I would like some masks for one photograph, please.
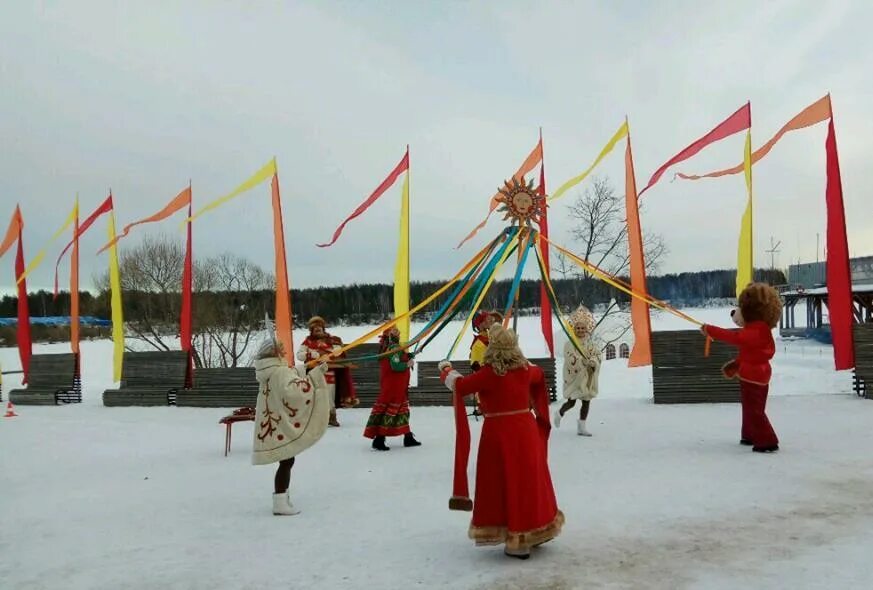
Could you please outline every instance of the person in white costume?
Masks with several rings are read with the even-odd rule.
[[[577,400],[581,401],[580,417],[577,423],[577,434],[581,436],[592,436],[586,427],[591,401],[597,396],[601,358],[601,352],[594,340],[593,334],[596,323],[593,315],[585,306],[580,306],[570,317],[568,322],[576,337],[581,350],[577,350],[573,342],[568,340],[564,347],[563,392],[566,402],[553,415],[555,427],[559,427],[564,414],[575,406]]]
[[[252,461],[255,466],[279,462],[274,481],[273,515],[294,515],[300,512],[291,502],[288,495],[290,475],[296,456],[316,443],[324,434],[328,427],[331,405],[329,397],[331,392],[325,380],[327,364],[321,363],[307,373],[303,367],[289,367],[285,358],[285,351],[281,343],[272,338],[261,347],[254,364],[259,387],[256,409]]]

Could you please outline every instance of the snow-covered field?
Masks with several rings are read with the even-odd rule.
[[[19,418],[0,420],[0,588],[380,588],[714,588],[861,588],[873,586],[873,458],[870,454],[873,404],[851,394],[851,374],[833,372],[830,349],[808,341],[779,342],[769,413],[783,445],[779,453],[761,457],[738,445],[739,407],[732,405],[653,406],[650,369],[628,369],[621,360],[606,362],[589,421],[594,438],[577,438],[571,424],[553,433],[550,460],[559,502],[568,519],[563,534],[524,563],[506,559],[499,548],[477,549],[466,539],[467,514],[448,512],[454,431],[449,408],[413,408],[412,425],[424,447],[374,454],[361,436],[367,410],[342,410],[340,429],[330,429],[323,440],[300,458],[292,473],[292,496],[304,513],[286,519],[270,514],[273,468],[250,466],[251,424],[235,425],[233,454],[223,458],[222,410],[178,408],[103,408],[100,393],[111,384],[108,342],[83,342],[84,404],[62,407],[18,407]],[[544,354],[537,318],[521,318],[518,328],[529,356]],[[444,357],[456,331],[448,328],[420,358]],[[685,310],[700,320],[728,325],[725,309]],[[663,315],[655,318],[654,329],[686,329],[686,323]],[[18,366],[14,349],[0,349],[0,361],[6,370]],[[363,331],[361,327],[334,330],[347,341]],[[60,344],[40,347],[40,351],[68,349]],[[3,391],[15,385],[7,377]]]

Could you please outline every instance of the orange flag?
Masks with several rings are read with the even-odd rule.
[[[278,174],[274,173],[272,180],[271,187],[274,233],[275,263],[276,291],[275,318],[275,326],[277,335],[284,348],[289,366],[294,366],[294,361],[292,331],[292,321],[289,278],[288,278],[283,219],[280,196]]]
[[[20,234],[23,223],[19,205],[16,208],[12,216],[5,236],[0,246],[0,258],[4,255],[18,238]]]
[[[753,152],[751,160],[753,165],[767,155],[779,140],[788,132],[809,127],[825,121],[829,119],[831,107],[830,96],[826,95],[814,103],[807,107],[782,127],[769,141]],[[675,176],[685,180],[698,180],[704,178],[714,178],[729,175],[738,174],[744,171],[744,162],[733,167],[700,175],[688,175],[680,173]]]
[[[543,151],[542,140],[540,140],[513,176],[513,178],[520,180],[534,169],[543,160]],[[500,192],[498,191],[495,195],[491,197],[489,208],[489,212],[485,219],[470,232],[458,245],[455,249],[458,249],[475,236],[487,223],[492,213],[499,205],[498,199]]]
[[[119,240],[127,236],[132,228],[138,225],[164,220],[179,211],[190,205],[192,192],[190,185],[181,192],[162,209],[151,216],[129,224],[124,227],[121,233],[108,243],[101,248],[97,253],[99,254],[116,244]]]
[[[630,133],[628,132],[625,157],[626,179],[626,207],[631,286],[633,291],[648,295],[646,283],[645,264],[641,227],[631,145]],[[651,355],[650,338],[651,330],[649,305],[644,301],[635,297],[631,297],[631,319],[634,336],[634,345],[628,363],[630,367],[646,366],[651,364]]]

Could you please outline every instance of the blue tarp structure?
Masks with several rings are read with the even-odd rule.
[[[30,320],[31,325],[62,326],[68,326],[70,323],[70,316],[55,316],[53,317],[31,317]],[[90,316],[80,316],[80,325],[87,326],[110,327],[112,321]],[[15,326],[18,322],[17,318],[14,317],[10,318],[0,318],[0,326]]]

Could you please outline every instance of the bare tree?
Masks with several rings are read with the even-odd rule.
[[[230,254],[223,254],[199,262],[195,265],[194,277],[197,300],[195,307],[195,324],[197,328],[194,335],[195,365],[203,367],[235,367],[245,364],[246,354],[256,335],[261,330],[265,311],[271,308],[264,294],[275,289],[274,277],[249,260]]]
[[[566,255],[559,251],[553,252],[554,261],[551,265],[550,270],[559,274],[562,279],[575,276],[575,268],[569,261]]]
[[[124,295],[126,338],[143,342],[158,350],[172,350],[171,342],[177,336],[181,302],[180,288],[184,261],[184,252],[180,242],[163,235],[147,235],[140,244],[132,248],[121,249],[119,259],[120,281]],[[109,292],[109,276],[107,271],[93,279],[102,292]]]
[[[603,177],[594,177],[590,186],[568,207],[574,225],[571,230],[574,241],[581,246],[578,255],[597,267],[613,276],[625,277],[629,274],[630,260],[624,196],[618,195],[608,179]],[[602,338],[604,345],[621,340],[631,327],[628,307],[619,304],[616,299],[612,299],[598,321],[598,328],[610,317],[607,333]],[[644,233],[643,248],[647,275],[655,271],[668,252],[663,237],[658,234]],[[586,269],[575,272],[577,277],[584,280],[595,279],[594,275]]]
[[[193,353],[195,365],[199,367],[233,367],[241,365],[256,333],[261,329],[265,310],[271,307],[270,292],[275,289],[272,275],[248,260],[229,254],[197,261],[194,268],[194,290]],[[138,246],[122,250],[119,262],[125,312],[126,338],[131,341],[140,341],[157,350],[178,349],[179,326],[181,307],[181,283],[184,264],[184,251],[180,241],[164,235],[147,235]],[[94,278],[104,295],[109,293],[108,272]]]

